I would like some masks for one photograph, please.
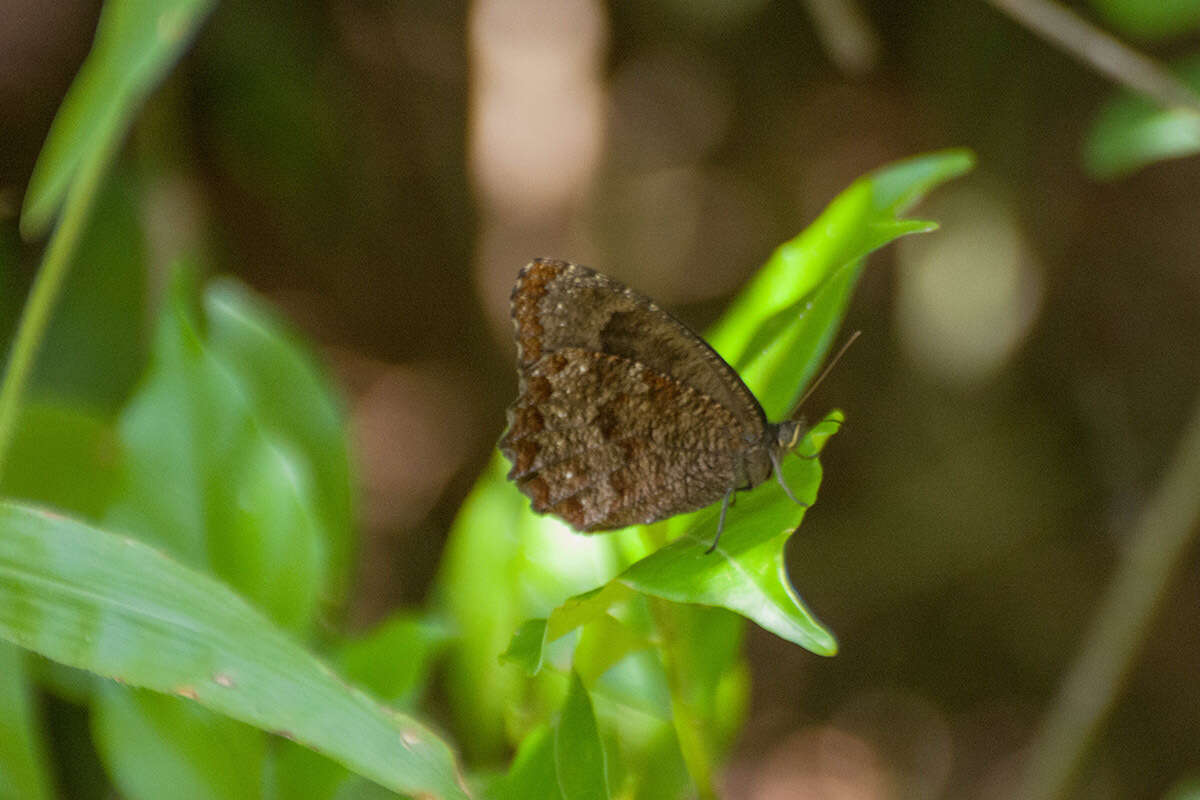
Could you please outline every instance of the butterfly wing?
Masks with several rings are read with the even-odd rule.
[[[536,259],[521,270],[513,290],[511,308],[517,337],[519,369],[537,362],[545,354],[571,347],[628,358],[674,379],[713,399],[731,412],[748,440],[761,438],[767,422],[761,406],[736,372],[700,337],[645,296],[608,277],[586,267],[561,261]]]
[[[565,262],[535,261],[523,269],[513,292],[512,309],[518,344],[519,397],[509,411],[509,428],[499,445],[514,466],[509,475],[531,499],[535,510],[555,514],[580,530],[604,530],[651,522],[711,504],[730,489],[748,483],[747,458],[757,462],[756,479],[760,480],[766,456],[761,446],[766,424],[760,405],[731,368],[700,338],[644,297],[592,270]]]

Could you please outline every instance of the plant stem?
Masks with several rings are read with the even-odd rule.
[[[0,387],[0,478],[7,464],[7,456],[14,436],[22,400],[53,309],[83,233],[100,183],[115,147],[115,137],[110,137],[110,142],[89,151],[67,193],[60,219],[53,232],[20,319]]]
[[[1084,640],[1083,647],[1030,750],[1023,789],[1018,796],[1032,800],[1051,800],[1064,794],[1118,694],[1149,629],[1151,619],[1175,569],[1200,524],[1200,407],[1198,403],[1158,488],[1137,523],[1108,592]]]

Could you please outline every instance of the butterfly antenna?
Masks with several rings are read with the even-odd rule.
[[[788,419],[795,419],[799,410],[807,400],[830,373],[834,367],[850,347],[861,334],[861,330],[855,330],[832,358],[821,373],[795,405]]]

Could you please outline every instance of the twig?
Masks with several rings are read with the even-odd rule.
[[[1016,795],[1031,800],[1052,800],[1063,795],[1115,700],[1149,629],[1150,621],[1175,569],[1200,525],[1200,408],[1198,404],[1157,490],[1140,517],[1107,594],[1085,638],[1083,647],[1029,752],[1024,789]]]
[[[829,56],[840,69],[851,74],[866,73],[878,63],[880,47],[879,36],[870,24],[855,0],[805,0],[817,32]]]
[[[1049,0],[987,0],[993,5],[1113,80],[1156,101],[1168,109],[1182,107],[1200,113],[1200,97],[1161,65],[1088,22],[1070,10]]]

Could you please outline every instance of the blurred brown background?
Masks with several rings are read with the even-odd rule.
[[[827,450],[821,499],[790,546],[792,579],[812,608],[840,637],[843,653],[827,661],[753,628],[749,640],[756,704],[727,779],[735,797],[1004,797],[1018,753],[1055,693],[1132,523],[1156,481],[1194,397],[1200,366],[1200,165],[1193,159],[1167,162],[1111,184],[1091,181],[1080,167],[1081,139],[1112,86],[981,2],[517,0],[221,3],[178,69],[148,104],[114,181],[134,192],[157,287],[174,254],[198,251],[209,270],[235,274],[272,299],[317,346],[345,389],[365,488],[361,622],[426,596],[454,512],[493,448],[515,387],[506,295],[519,267],[535,255],[577,260],[626,280],[701,330],[777,244],[795,234],[857,175],[891,160],[948,145],[972,147],[980,165],[915,211],[944,228],[873,255],[846,324],[865,335],[810,402],[810,416],[841,406],[849,422]],[[1200,569],[1194,559],[1178,573],[1131,680],[1099,742],[1083,797],[1158,797],[1200,771]],[[13,270],[1,277],[5,326],[24,298],[41,246],[17,241],[11,225],[47,126],[91,40],[98,2],[4,0],[0,21],[0,209]],[[43,390],[114,408],[138,374],[134,366],[83,387],[44,379]],[[129,311],[131,353],[144,352],[148,310]],[[1134,43],[1165,59],[1195,47],[1194,39]]]

